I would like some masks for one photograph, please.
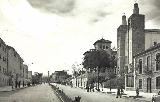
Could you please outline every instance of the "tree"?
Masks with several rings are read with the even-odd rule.
[[[113,63],[112,61],[112,57],[109,53],[108,55],[108,52],[104,50],[90,50],[92,51],[87,51],[84,55],[83,63],[82,63],[85,69],[91,71],[89,72],[96,71],[97,71],[98,76],[97,77],[98,81],[97,79],[98,83],[98,91],[99,89],[99,83],[100,79],[99,75],[100,71],[103,71],[101,70],[105,71],[107,67],[108,68],[112,68],[111,67]]]
[[[85,69],[93,71],[91,70],[93,70],[98,67],[99,70],[102,68],[110,67],[111,59],[111,57],[106,51],[102,50],[90,50],[92,51],[88,51],[84,56],[83,63],[82,63]]]

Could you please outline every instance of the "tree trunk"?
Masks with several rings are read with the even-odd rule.
[[[111,90],[111,79],[110,81],[110,92]]]

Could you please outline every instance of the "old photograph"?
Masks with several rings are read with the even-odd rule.
[[[0,0],[0,102],[160,102],[160,0]]]

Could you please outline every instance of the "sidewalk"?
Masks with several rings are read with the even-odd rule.
[[[147,101],[151,101],[152,100],[152,96],[157,94],[155,93],[149,93],[139,92],[139,96],[141,96],[141,98],[135,98],[138,100]],[[136,96],[136,91],[128,91],[124,90],[124,95],[121,96],[123,97],[130,98],[134,98],[132,97]],[[110,91],[111,90],[107,88],[103,88],[103,91],[100,91],[104,93],[109,93]],[[112,89],[111,92],[111,94],[116,95],[117,93],[117,89]],[[102,88],[99,89],[102,90]]]
[[[3,86],[5,87],[0,87],[0,92],[7,92],[12,91],[12,87],[10,86]]]
[[[28,86],[23,87],[23,85],[20,86],[22,87],[15,89],[15,87],[12,91],[12,86],[8,86],[0,87],[0,92],[7,92],[14,91],[20,89],[26,88]]]
[[[101,88],[100,91],[101,92],[94,91],[96,92],[91,92],[87,93],[86,90],[79,88],[71,88],[68,86],[67,86],[56,84],[53,85],[57,85],[59,88],[64,90],[65,93],[66,91],[67,96],[68,94],[70,98],[73,99],[74,99],[75,96],[80,96],[86,99],[85,100],[87,100],[87,98],[85,97],[92,97],[93,99],[97,99],[94,97],[98,97],[98,100],[101,96],[101,99],[106,99],[107,97],[111,97],[111,96],[115,98],[116,100],[115,96],[116,98],[117,89],[112,89],[110,93],[110,89],[106,88],[103,88],[103,92]],[[124,89],[124,95],[122,95],[123,98],[122,99],[128,100],[132,100],[134,102],[134,101],[137,102],[135,101],[140,102],[151,102],[152,96],[156,94],[157,93],[147,93],[141,92],[140,91],[139,96],[143,96],[140,98],[135,98],[135,99],[132,97],[136,96],[136,91],[125,91]],[[96,102],[96,100],[92,100],[92,102]],[[100,102],[101,101],[97,100],[98,101]],[[84,100],[82,101],[85,102]],[[87,96],[85,96],[86,94]],[[88,100],[87,102],[89,102]],[[114,102],[116,102],[115,100]]]

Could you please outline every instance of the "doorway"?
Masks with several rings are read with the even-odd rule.
[[[147,92],[151,93],[151,78],[147,78]]]

